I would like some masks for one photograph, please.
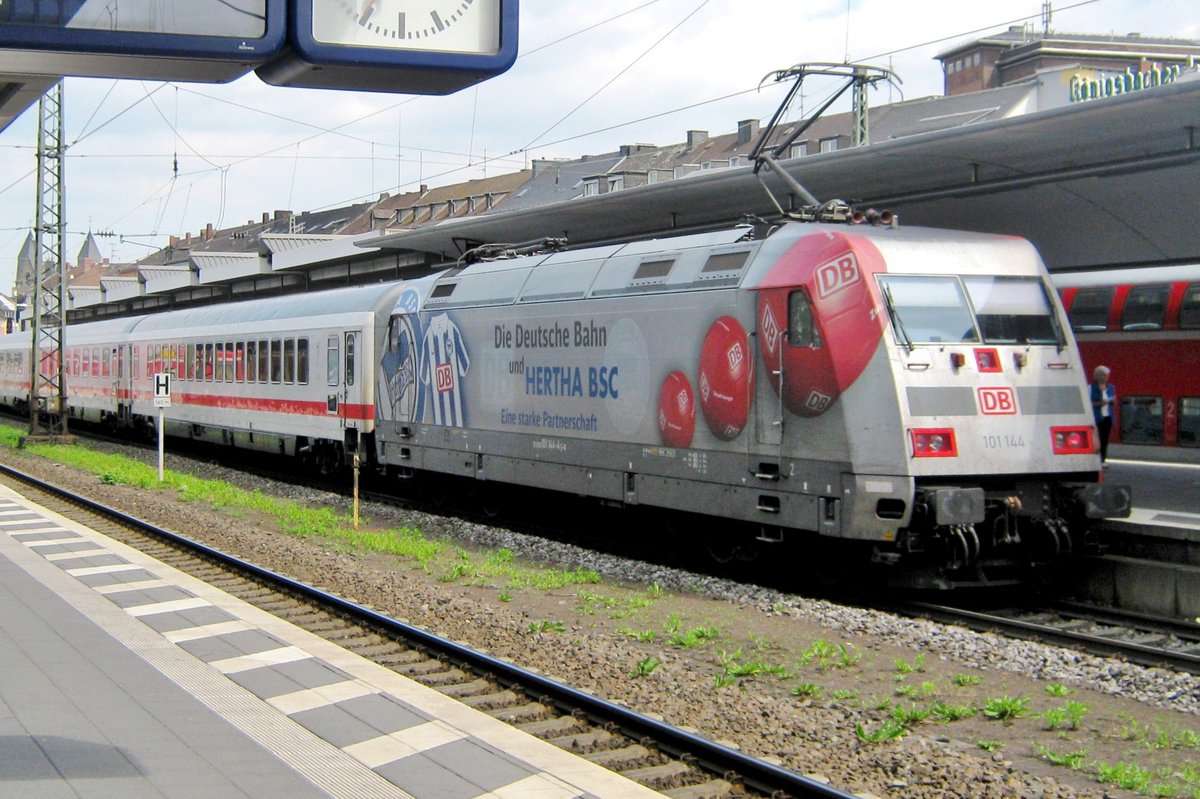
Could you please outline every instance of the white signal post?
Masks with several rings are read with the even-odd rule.
[[[163,483],[164,475],[164,444],[165,428],[164,417],[165,409],[171,405],[171,374],[160,372],[154,374],[154,389],[153,404],[159,409],[158,420],[158,481]]]

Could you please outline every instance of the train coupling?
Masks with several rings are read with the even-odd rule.
[[[928,487],[922,490],[917,499],[917,505],[931,522],[938,526],[964,525],[983,522],[986,516],[985,497],[984,489],[977,487],[965,487],[944,486],[940,487]]]
[[[1103,483],[1090,483],[1075,490],[1075,499],[1083,509],[1086,517],[1091,519],[1108,518],[1126,518],[1130,516],[1132,504],[1132,494],[1130,486],[1114,485]]]

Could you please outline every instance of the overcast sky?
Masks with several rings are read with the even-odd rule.
[[[612,152],[624,143],[679,143],[690,128],[729,133],[740,119],[771,117],[786,86],[759,82],[767,73],[800,62],[848,60],[890,67],[904,80],[900,89],[879,88],[869,100],[876,104],[941,94],[943,79],[935,55],[980,35],[1027,23],[1041,30],[1041,0],[993,0],[987,3],[956,3],[927,0],[610,0],[520,0],[520,57],[509,73],[447,97],[300,90],[267,86],[252,75],[222,86],[69,78],[65,86],[67,253],[72,262],[88,230],[116,234],[98,239],[104,255],[115,261],[134,261],[166,243],[167,235],[241,224],[277,209],[315,210],[368,200],[377,196],[517,170],[533,159]],[[1193,0],[1087,0],[1054,3],[1052,29],[1059,32],[1200,38],[1200,14]],[[18,252],[35,218],[36,105],[0,134],[0,292],[10,291]],[[805,83],[803,106],[813,108],[836,86],[813,78]]]

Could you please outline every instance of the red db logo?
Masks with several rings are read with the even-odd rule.
[[[837,292],[861,280],[861,273],[855,255],[851,252],[835,260],[820,266],[815,270],[815,275],[819,298],[824,299]]]
[[[984,415],[1011,415],[1017,413],[1017,409],[1015,395],[1012,389],[1007,387],[982,387],[977,390],[979,406]]]
[[[436,364],[434,369],[436,385],[436,391],[440,393],[450,392],[454,390],[454,378],[452,364],[448,362]]]

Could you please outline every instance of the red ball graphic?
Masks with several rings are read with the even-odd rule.
[[[747,423],[753,384],[753,365],[746,332],[738,320],[731,316],[723,316],[714,321],[707,332],[701,348],[699,375],[700,404],[706,421],[712,433],[722,440],[732,440],[738,436]]]
[[[695,426],[695,401],[693,391],[686,375],[679,369],[668,374],[664,380],[660,391],[658,416],[660,433],[664,444],[672,447],[685,448],[690,446]]]

